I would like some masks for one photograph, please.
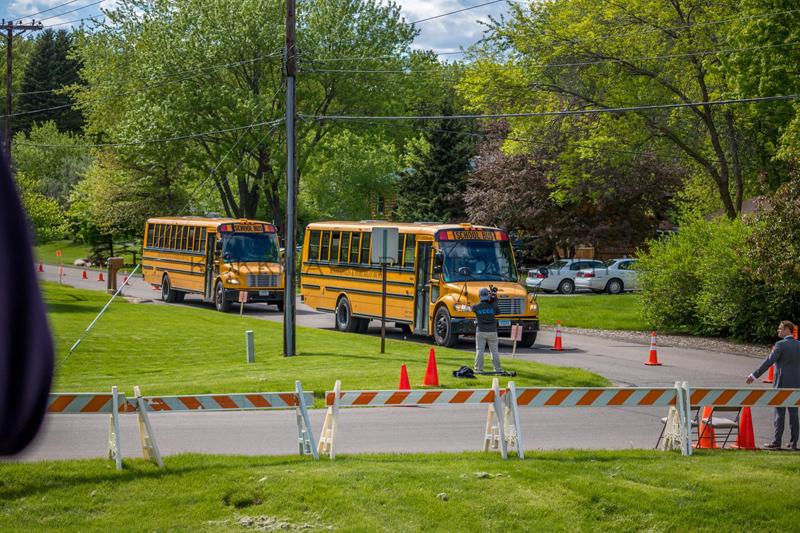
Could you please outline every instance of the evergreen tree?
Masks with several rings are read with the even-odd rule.
[[[42,123],[49,120],[54,121],[60,131],[81,132],[84,118],[78,109],[71,107],[58,107],[73,103],[71,96],[52,90],[79,83],[79,62],[69,57],[73,41],[72,36],[65,30],[56,31],[49,29],[44,31],[38,36],[31,56],[25,67],[20,93],[14,112],[21,112],[53,108],[49,111],[20,115],[14,118],[14,130],[28,132],[34,123]]]
[[[471,168],[471,159],[475,153],[475,143],[473,137],[464,134],[470,131],[468,121],[446,118],[423,134],[424,142],[411,146],[409,156],[411,169],[403,173],[398,184],[398,194],[395,214],[397,219],[403,221],[426,221],[461,222],[467,219],[465,208],[464,197]],[[442,111],[443,116],[453,115],[451,106],[445,105]]]

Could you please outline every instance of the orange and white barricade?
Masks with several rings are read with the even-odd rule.
[[[522,407],[643,407],[676,406],[680,425],[679,429],[681,448],[683,455],[691,455],[688,411],[685,399],[686,397],[682,384],[677,382],[674,387],[626,388],[613,387],[601,388],[577,388],[535,387],[516,388],[514,382],[510,382],[507,403],[515,412]],[[517,428],[518,433],[517,438],[521,443],[521,429]],[[523,448],[520,453],[524,454]]]
[[[295,392],[274,392],[162,396],[141,396],[139,388],[135,388],[135,402],[133,406],[139,417],[140,440],[144,457],[163,467],[155,437],[148,418],[148,413],[159,412],[215,411],[238,411],[294,408],[296,413],[299,451],[301,455],[309,454],[318,459],[317,449],[307,410],[309,405],[313,406],[313,392],[304,392],[299,381],[295,381]]]
[[[47,411],[48,415],[61,414],[109,414],[108,441],[108,458],[114,460],[118,471],[122,469],[122,459],[120,443],[120,436],[119,413],[126,410],[128,405],[124,394],[118,392],[117,386],[113,386],[110,394],[106,393],[51,393],[48,398]]]
[[[336,455],[336,438],[338,429],[340,409],[354,407],[419,406],[488,405],[486,429],[484,440],[484,450],[499,448],[502,457],[506,459],[509,445],[522,449],[519,443],[519,425],[515,410],[506,404],[506,389],[499,389],[499,380],[495,378],[490,389],[445,389],[358,391],[341,391],[341,381],[335,381],[334,390],[326,392],[327,411],[317,449],[319,454],[327,453],[332,461]]]

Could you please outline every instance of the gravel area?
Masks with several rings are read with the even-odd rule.
[[[659,334],[657,340],[658,346],[671,347],[678,347],[726,353],[762,359],[769,355],[772,345],[759,345],[740,343],[721,338],[699,337],[684,335],[673,335]],[[568,327],[562,327],[562,331],[566,333],[607,338],[649,346],[650,340],[649,332],[637,331],[592,329]],[[554,326],[542,326],[543,330],[554,330]]]

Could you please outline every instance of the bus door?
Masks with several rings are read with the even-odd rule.
[[[429,334],[429,321],[431,270],[432,242],[418,241],[416,254],[417,260],[416,266],[415,287],[414,322],[414,334],[425,335]]]
[[[214,293],[214,281],[219,270],[219,266],[216,260],[216,254],[215,250],[216,242],[216,234],[210,232],[207,234],[206,251],[206,256],[205,263],[206,267],[205,278],[205,288],[204,297],[208,300],[213,299]]]

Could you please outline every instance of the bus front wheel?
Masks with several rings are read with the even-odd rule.
[[[285,304],[283,299],[281,299],[275,304],[279,312],[283,312],[285,308]]]
[[[225,288],[221,282],[217,282],[215,292],[215,307],[217,311],[224,312],[228,312],[230,309],[231,303],[225,299]]]
[[[456,345],[458,341],[458,335],[453,332],[451,317],[446,307],[440,307],[436,312],[434,322],[434,339],[437,344],[441,346],[452,347]]]
[[[338,330],[348,332],[357,332],[360,325],[360,320],[353,316],[351,307],[347,297],[343,297],[338,302],[335,314],[336,325]]]
[[[519,342],[519,346],[523,348],[529,348],[533,346],[536,340],[537,336],[537,332],[531,332],[523,333],[521,341]]]
[[[169,276],[165,274],[162,279],[161,291],[161,295],[162,301],[170,303],[174,303],[179,300],[179,296],[178,292],[172,289],[170,281]]]

